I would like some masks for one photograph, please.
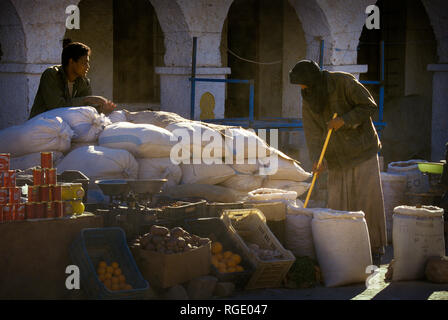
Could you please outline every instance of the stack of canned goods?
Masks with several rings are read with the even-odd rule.
[[[16,174],[15,170],[10,170],[10,153],[1,153],[0,156],[0,222],[15,221],[21,220],[25,220],[25,204],[21,202],[21,188],[16,186]]]
[[[28,200],[25,211],[27,219],[40,218],[59,218],[64,216],[64,204],[62,200],[62,185],[57,183],[57,173],[56,168],[53,168],[53,156],[52,152],[41,152],[41,168],[37,168],[33,169],[33,185],[28,187]]]

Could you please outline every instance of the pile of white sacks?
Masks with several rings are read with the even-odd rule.
[[[203,197],[209,201],[224,202],[232,202],[244,199],[250,191],[261,189],[278,189],[296,192],[298,197],[305,193],[311,185],[307,182],[311,174],[302,169],[296,161],[269,145],[252,131],[237,127],[220,126],[186,119],[174,113],[159,111],[130,112],[126,110],[115,111],[107,117],[97,112],[94,107],[80,107],[58,108],[41,114],[21,125],[11,127],[0,131],[1,152],[11,153],[11,168],[25,170],[40,164],[40,152],[52,150],[58,173],[68,170],[79,170],[91,179],[88,202],[102,202],[107,200],[95,186],[94,181],[100,179],[168,179],[163,191],[168,195],[191,197]],[[250,142],[255,143],[257,148],[251,149]]]

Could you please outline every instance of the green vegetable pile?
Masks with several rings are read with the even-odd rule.
[[[296,260],[289,271],[287,275],[287,286],[291,288],[310,288],[315,286],[321,282],[321,273],[316,261],[308,257],[297,257]]]

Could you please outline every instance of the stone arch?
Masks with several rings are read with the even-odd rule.
[[[0,1],[0,42],[3,55],[0,61],[0,129],[13,125],[21,123],[27,115],[27,97],[28,85],[25,73],[26,51],[26,35],[24,32],[21,19],[13,3],[10,0]]]

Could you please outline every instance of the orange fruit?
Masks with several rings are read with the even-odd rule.
[[[236,271],[239,272],[243,272],[244,270],[244,268],[242,266],[238,265],[236,267]]]
[[[106,268],[104,268],[100,267],[99,269],[98,267],[97,274],[100,275],[104,275],[106,272]]]
[[[100,281],[102,281],[106,280],[105,275],[106,274],[100,274],[98,277]]]
[[[104,276],[105,279],[108,280],[106,279],[111,279],[112,278],[112,274],[110,273],[106,273]]]
[[[223,249],[222,244],[219,242],[213,242],[211,246],[211,252],[215,254],[220,253]]]
[[[215,255],[218,260],[219,261],[223,259],[223,254],[221,253],[219,253]]]
[[[98,265],[98,268],[106,268],[107,267],[107,263],[104,261],[100,261]]]
[[[120,286],[117,282],[117,284],[112,284],[112,288],[111,286],[112,291],[119,291],[120,290]]]
[[[127,284],[125,284],[124,289],[125,290],[132,290],[133,288],[131,285]]]
[[[111,268],[117,269],[119,266],[120,265],[116,262],[112,262],[111,266],[113,267]]]
[[[223,257],[226,259],[230,258],[233,254],[231,251],[227,251],[223,253]]]
[[[112,274],[114,270],[114,268],[110,266],[109,265],[106,269],[106,273],[111,273]]]
[[[218,271],[221,273],[226,273],[227,271],[226,267],[220,267],[222,266],[218,267]]]
[[[107,279],[103,282],[106,287],[106,288],[110,289],[112,286],[111,280],[109,279]]]
[[[119,268],[118,268],[114,270],[113,273],[114,276],[118,276],[122,274],[122,270]]]
[[[216,258],[218,257],[212,256],[211,261],[211,262],[215,267],[219,262],[220,261]]]
[[[126,277],[125,276],[121,274],[121,275],[118,276],[119,282],[119,283],[124,284],[125,284],[126,280]]]
[[[227,261],[226,264],[228,267],[235,267],[237,265],[234,260],[231,259]]]
[[[119,278],[117,277],[112,277],[111,279],[111,283],[114,284],[118,284],[119,282]]]
[[[241,256],[237,254],[233,254],[231,258],[236,264],[239,264],[241,261]]]
[[[230,267],[226,270],[231,273],[233,272],[236,272],[236,268],[234,267]]]

